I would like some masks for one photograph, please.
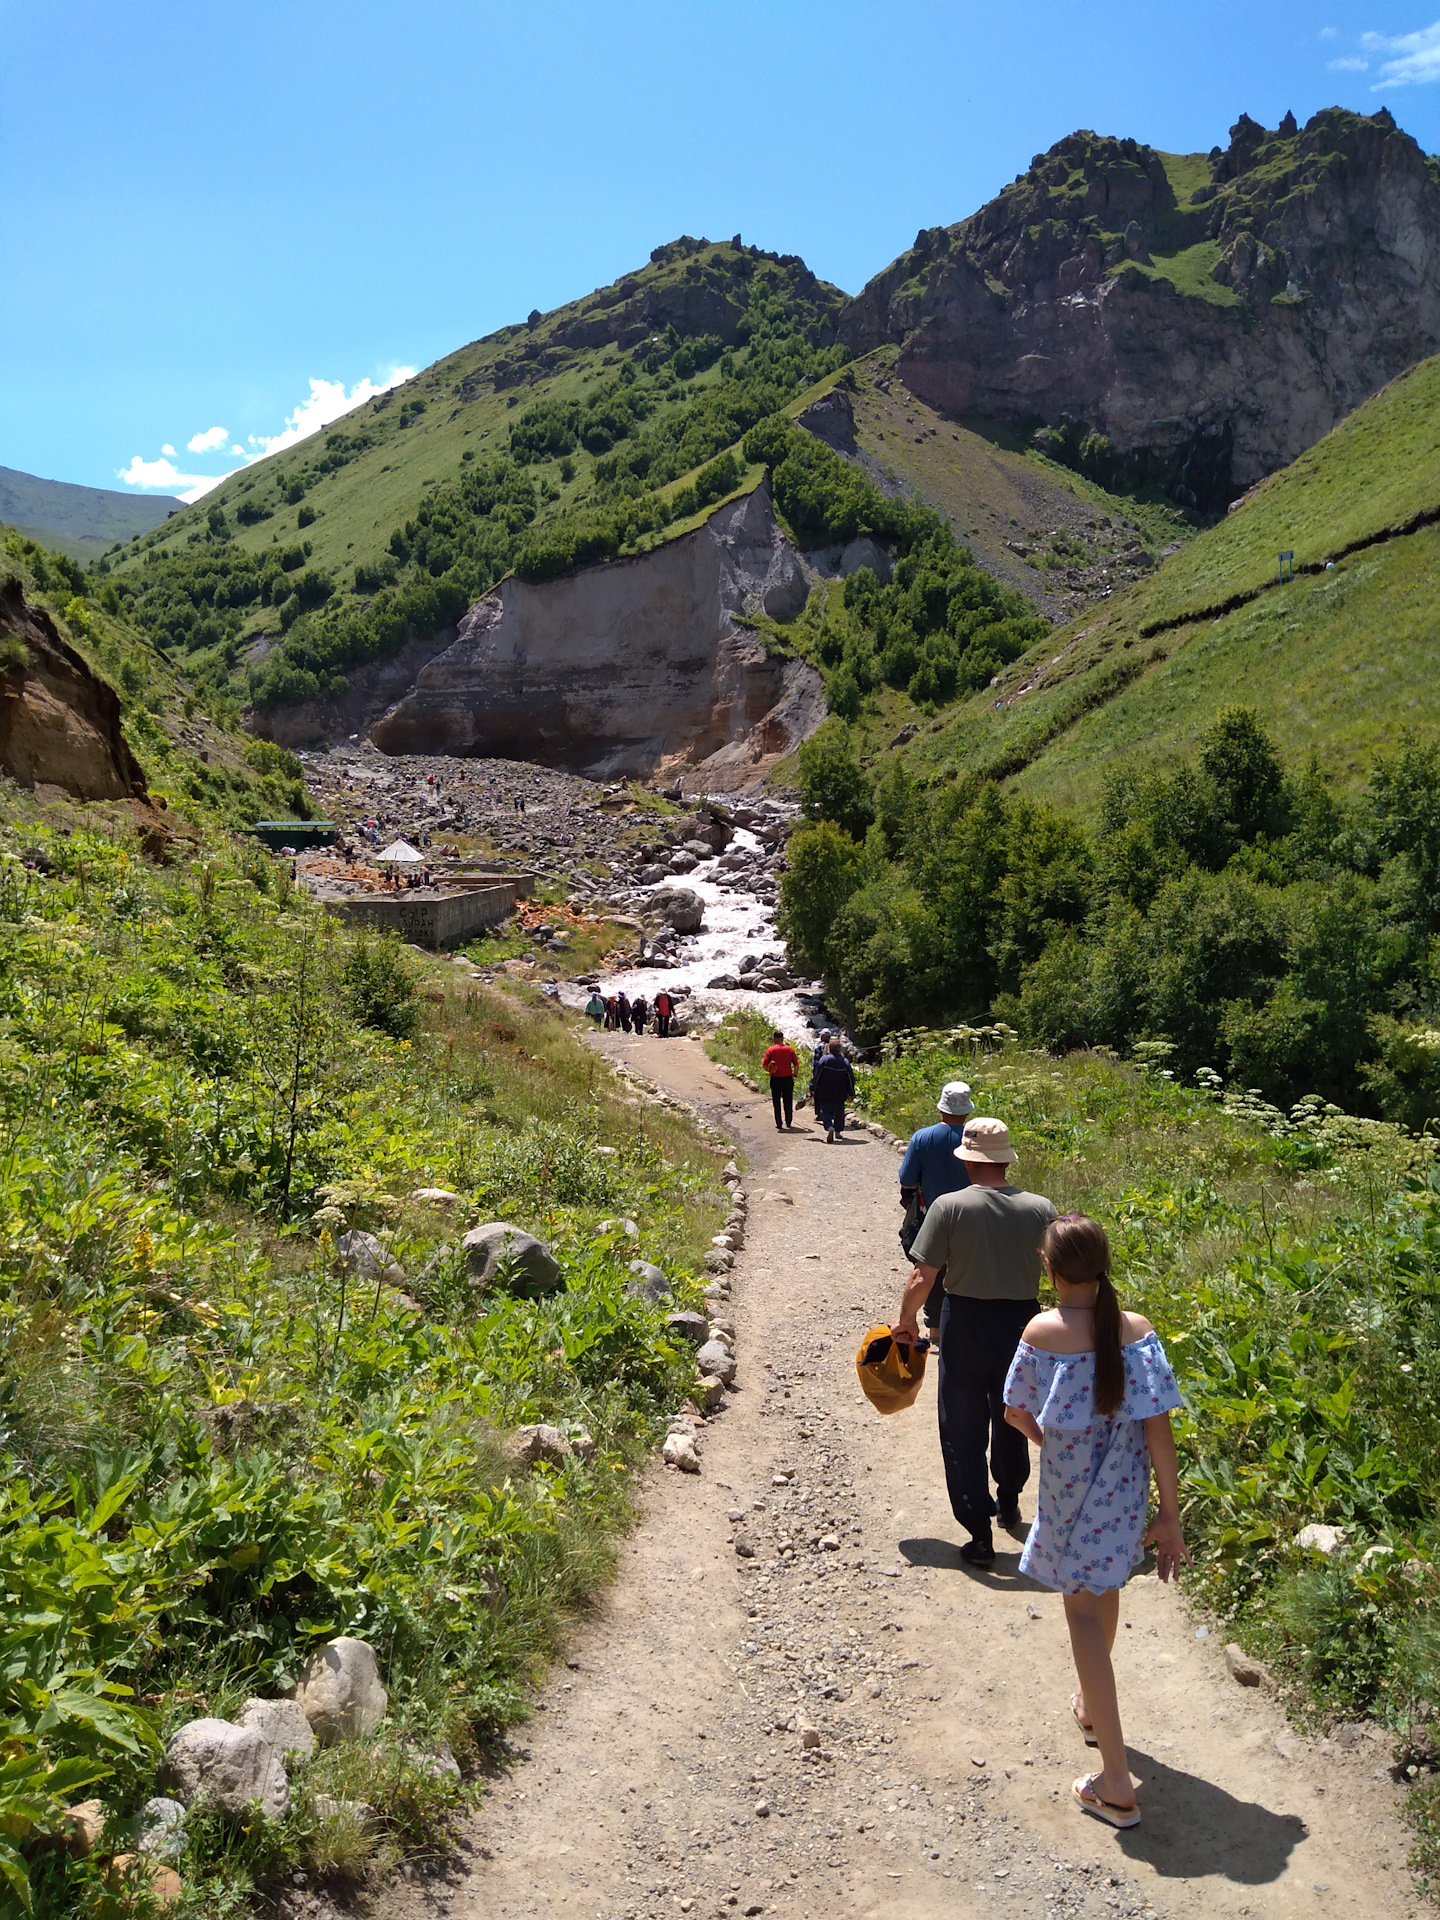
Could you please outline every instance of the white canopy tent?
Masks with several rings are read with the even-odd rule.
[[[378,865],[407,865],[424,863],[424,855],[404,840],[397,840],[377,855],[374,862]]]

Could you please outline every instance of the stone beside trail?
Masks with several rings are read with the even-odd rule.
[[[1123,1837],[1083,1816],[1070,1801],[1070,1781],[1089,1768],[1067,1704],[1074,1684],[1059,1599],[1017,1576],[1019,1540],[1002,1544],[994,1572],[976,1575],[959,1562],[934,1433],[933,1387],[913,1411],[882,1421],[860,1394],[852,1355],[867,1327],[890,1316],[901,1275],[893,1148],[865,1132],[830,1148],[808,1123],[777,1137],[767,1103],[726,1078],[693,1046],[602,1034],[596,1046],[695,1103],[750,1155],[751,1205],[742,1252],[730,1254],[732,1299],[704,1330],[732,1329],[740,1372],[712,1418],[676,1420],[672,1466],[656,1465],[619,1576],[549,1682],[453,1862],[384,1896],[376,1919],[671,1920],[671,1916],[901,1916],[901,1920],[1111,1920],[1112,1916],[1402,1917],[1412,1904],[1387,1746],[1372,1730],[1329,1742],[1292,1731],[1270,1691],[1232,1678],[1221,1644],[1175,1593],[1142,1576],[1126,1592],[1117,1662],[1144,1824]]]

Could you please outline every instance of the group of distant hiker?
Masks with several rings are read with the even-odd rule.
[[[838,1142],[844,1130],[847,1103],[855,1093],[854,1071],[844,1054],[842,1041],[828,1029],[823,1029],[812,1051],[809,1097],[813,1101],[817,1122],[826,1129],[826,1144]],[[799,1055],[780,1029],[776,1029],[761,1062],[762,1071],[767,1073],[776,1128],[783,1132],[794,1128],[795,1084],[800,1065]]]
[[[669,1037],[675,1007],[670,994],[663,990],[657,991],[652,1005],[641,994],[629,999],[623,992],[602,997],[597,990],[593,990],[583,1010],[596,1026],[609,1031],[617,1030],[642,1035],[646,1033],[653,1018],[653,1031],[660,1037]]]
[[[1119,1593],[1148,1544],[1155,1548],[1158,1577],[1167,1582],[1190,1557],[1179,1521],[1176,1454],[1169,1416],[1182,1400],[1158,1336],[1144,1317],[1122,1310],[1112,1282],[1109,1243],[1102,1226],[1080,1214],[1059,1214],[1050,1200],[1012,1185],[1008,1173],[1017,1156],[1003,1121],[976,1115],[969,1086],[955,1080],[939,1093],[939,1120],[912,1135],[900,1167],[901,1244],[914,1262],[890,1336],[903,1356],[927,1347],[918,1327],[923,1316],[935,1340],[940,1448],[952,1511],[971,1537],[958,1548],[964,1562],[982,1572],[995,1566],[993,1522],[1024,1541],[1018,1573],[1062,1593],[1078,1680],[1070,1708],[1087,1745],[1099,1748],[1102,1767],[1074,1782],[1074,1796],[1083,1810],[1124,1829],[1140,1821],[1120,1719],[1111,1654],[1118,1624]],[[1041,1449],[1036,1516],[1026,1531],[1020,1499],[1031,1473],[1030,1442]],[[1042,1312],[1038,1297],[1042,1271],[1053,1286],[1057,1304]],[[1152,1469],[1159,1496],[1158,1513],[1146,1526]]]

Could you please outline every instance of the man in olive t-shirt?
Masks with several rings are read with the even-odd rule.
[[[994,1564],[992,1518],[998,1510],[988,1482],[995,1478],[1000,1524],[1014,1531],[1020,1524],[1019,1495],[1031,1471],[1027,1441],[1004,1418],[1003,1387],[1023,1329],[1036,1310],[1041,1267],[1038,1246],[1047,1225],[1058,1216],[1049,1199],[1013,1187],[1005,1175],[1016,1157],[1005,1124],[990,1117],[969,1118],[955,1156],[965,1164],[972,1185],[937,1199],[927,1212],[911,1251],[915,1263],[893,1332],[898,1338],[918,1339],[917,1317],[939,1269],[944,1268],[945,1300],[940,1320],[937,1389],[940,1441],[952,1511],[972,1537],[959,1548],[963,1559],[982,1568]]]

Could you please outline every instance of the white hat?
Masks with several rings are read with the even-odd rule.
[[[945,1084],[941,1091],[936,1109],[942,1114],[963,1118],[974,1112],[974,1105],[969,1085],[962,1081],[953,1081]]]
[[[827,1040],[832,1037],[832,1030],[823,1027],[820,1032],[820,1038]]]
[[[986,1117],[977,1117],[967,1121],[963,1131],[961,1145],[955,1149],[955,1158],[997,1165],[1008,1165],[1019,1157],[1010,1145],[1008,1127],[997,1119]]]

